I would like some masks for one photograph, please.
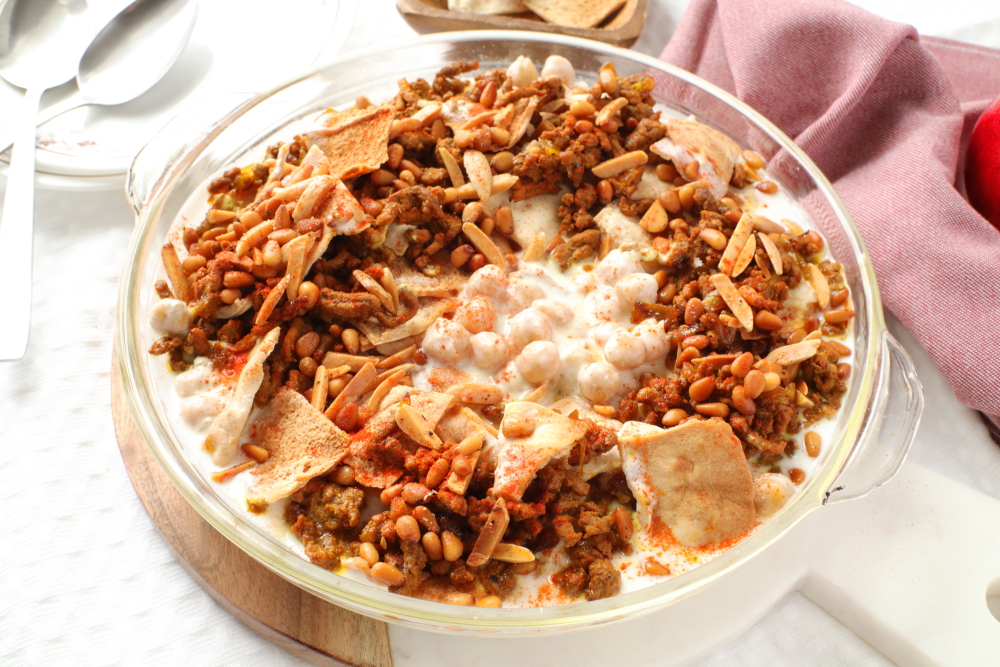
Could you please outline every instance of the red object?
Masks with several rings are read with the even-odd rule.
[[[732,92],[776,123],[817,163],[843,198],[863,237],[876,272],[884,305],[914,334],[947,377],[960,400],[1000,421],[1000,295],[1000,233],[971,207],[954,185],[968,127],[1000,92],[1000,50],[917,35],[913,27],[883,19],[844,1],[829,0],[692,0],[661,58],[693,72]]]
[[[996,227],[1000,230],[1000,96],[982,113],[974,128],[969,141],[966,164],[965,181],[970,204]]]

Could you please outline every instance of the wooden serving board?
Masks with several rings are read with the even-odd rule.
[[[190,506],[171,484],[141,438],[123,394],[117,361],[115,357],[111,376],[112,410],[116,434],[123,460],[136,492],[156,526],[180,564],[213,599],[243,623],[267,639],[298,657],[319,666],[391,667],[392,663],[387,625],[382,622],[345,610],[304,591],[267,569],[221,535]]]

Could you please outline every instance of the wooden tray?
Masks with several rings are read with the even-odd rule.
[[[212,598],[239,620],[262,636],[295,655],[319,666],[392,667],[387,624],[337,607],[300,589],[267,569],[222,536],[189,505],[168,480],[141,438],[123,395],[117,360],[113,359],[111,378],[112,410],[116,434],[123,460],[136,492],[163,538],[181,565]]]
[[[629,47],[637,41],[643,28],[648,0],[626,0],[625,4],[604,28],[577,28],[546,23],[532,13],[509,15],[486,15],[447,11],[447,0],[396,0],[397,9],[410,26],[419,33],[490,29],[523,30],[570,35],[592,39],[623,47]]]

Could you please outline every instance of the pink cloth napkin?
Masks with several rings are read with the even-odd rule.
[[[911,26],[888,21],[840,0],[693,0],[661,58],[709,80],[756,108],[796,141],[827,175],[851,212],[873,262],[885,306],[915,334],[947,376],[960,400],[1000,422],[1000,234],[963,199],[964,144],[978,115],[1000,91],[1000,51],[940,39],[921,38]]]

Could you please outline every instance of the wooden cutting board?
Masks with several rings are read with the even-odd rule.
[[[168,480],[141,438],[123,394],[117,361],[115,357],[111,376],[112,410],[116,433],[123,460],[136,492],[156,526],[180,564],[213,599],[243,623],[270,641],[299,657],[319,666],[391,667],[392,663],[387,627],[385,623],[340,608],[298,588],[260,564],[220,534],[189,505]]]

